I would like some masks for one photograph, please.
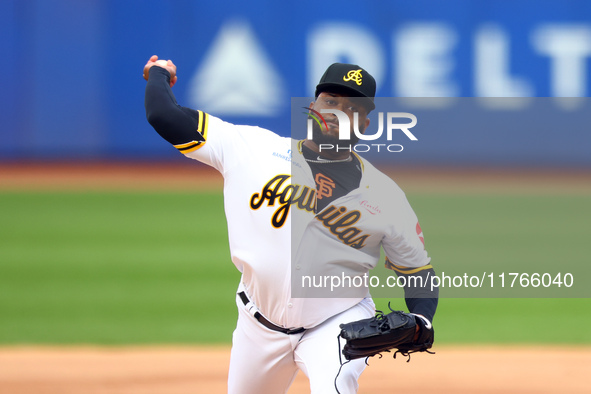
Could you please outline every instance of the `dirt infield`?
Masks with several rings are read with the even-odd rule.
[[[0,348],[0,394],[152,394],[225,393],[229,352],[228,347],[74,348]],[[409,364],[402,358],[370,359],[370,365],[360,379],[360,393],[453,393],[457,394],[518,393],[590,393],[591,386],[587,377],[591,363],[591,348],[584,349],[548,347],[480,347],[438,347],[435,355],[415,354]],[[289,394],[309,393],[307,378],[300,372]]]
[[[222,176],[212,168],[191,160],[175,163],[24,163],[0,164],[0,190],[22,190],[26,191],[45,190],[154,190],[158,191],[175,190],[186,191],[209,190],[220,190],[223,183]],[[509,191],[514,193],[591,194],[591,171],[587,170],[547,169],[543,170],[509,169],[439,168],[380,168],[394,179],[406,192],[473,193],[503,193]]]

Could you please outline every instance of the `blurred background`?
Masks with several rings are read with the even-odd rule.
[[[417,114],[416,142],[397,132],[392,142],[404,145],[404,151],[374,157],[403,189],[420,220],[427,248],[437,273],[550,273],[552,293],[511,292],[450,294],[443,289],[435,321],[437,357],[413,356],[413,364],[383,359],[382,389],[391,387],[392,363],[397,362],[395,373],[407,370],[441,372],[440,378],[407,380],[413,392],[442,392],[589,392],[588,378],[581,372],[589,362],[591,311],[588,244],[591,237],[591,99],[591,2],[586,0],[370,0],[281,1],[249,0],[0,0],[0,51],[4,60],[0,80],[0,393],[98,392],[168,393],[172,383],[194,382],[193,390],[182,386],[177,392],[224,392],[227,362],[220,362],[217,374],[207,372],[217,359],[205,354],[202,361],[165,362],[188,367],[186,376],[138,367],[144,374],[128,375],[121,364],[136,365],[114,352],[114,375],[103,375],[85,359],[69,363],[19,354],[22,346],[58,345],[56,353],[71,351],[71,345],[130,345],[221,345],[226,358],[236,320],[235,291],[241,275],[230,262],[220,174],[182,156],[153,130],[145,119],[143,67],[152,54],[176,62],[179,79],[174,91],[180,104],[208,112],[232,123],[258,125],[288,137],[292,132],[292,112],[302,121],[301,106],[292,109],[292,100],[312,96],[316,82],[332,62],[357,63],[377,78],[377,95],[387,103],[383,110]],[[399,293],[375,293],[379,309],[407,309]],[[564,273],[573,273],[575,293],[562,291]],[[124,389],[121,375],[144,385],[145,391]],[[75,390],[56,385],[61,375],[78,385]],[[553,349],[580,351],[579,356],[548,354]],[[457,345],[461,345],[456,361],[446,361]],[[217,378],[219,391],[202,388]],[[479,345],[503,351],[495,357]],[[73,371],[88,368],[85,379]],[[433,360],[433,367],[420,367],[422,361]],[[529,368],[536,360],[547,368]],[[365,393],[378,391],[365,383]]]
[[[286,136],[290,134],[290,97],[313,96],[314,86],[328,65],[337,61],[360,64],[375,76],[380,97],[586,97],[591,87],[589,72],[591,52],[591,3],[583,0],[524,0],[520,1],[422,0],[333,1],[315,2],[148,0],[1,0],[0,5],[0,50],[6,61],[0,87],[0,161],[61,160],[176,160],[182,158],[151,129],[144,116],[142,67],[153,53],[178,65],[179,82],[174,91],[181,104],[206,111],[234,123],[260,125]],[[487,133],[476,128],[468,139],[463,133],[443,132],[431,127],[419,137],[420,142],[395,159],[404,164],[494,165],[591,167],[589,132],[558,126],[543,127],[543,122],[497,138],[482,140]],[[556,119],[568,118],[571,113],[587,113],[584,100],[549,100],[543,111],[550,111]],[[518,109],[531,108],[533,101],[525,99],[512,102]],[[448,114],[461,116],[471,112],[463,108]],[[492,114],[505,115],[503,104]],[[453,111],[453,100],[445,110]]]
[[[518,271],[541,264],[546,269],[588,262],[590,175],[589,93],[591,89],[591,2],[583,0],[474,1],[470,0],[307,1],[71,0],[0,0],[0,52],[5,60],[0,85],[0,343],[88,343],[111,344],[148,343],[229,343],[235,321],[234,292],[240,275],[230,262],[219,175],[185,158],[158,136],[145,119],[143,66],[153,53],[177,63],[179,81],[173,89],[180,104],[201,109],[233,123],[259,125],[289,137],[292,97],[308,97],[327,66],[336,61],[357,63],[376,76],[379,97],[441,98],[437,100],[404,101],[405,111],[420,111],[416,142],[405,141],[405,150],[390,163],[405,171],[394,172],[420,219],[427,247],[438,270],[458,261],[466,266],[485,261],[487,269],[501,260]],[[544,321],[547,309],[584,328],[589,322],[589,299],[448,299],[441,303],[436,322],[440,343],[591,343],[590,332],[576,331],[567,336],[553,328],[514,331],[513,327]]]

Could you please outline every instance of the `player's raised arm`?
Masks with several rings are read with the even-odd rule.
[[[200,123],[204,123],[205,115],[200,111],[180,106],[177,102],[171,88],[177,82],[176,67],[172,61],[158,60],[158,56],[152,56],[144,67],[144,77],[147,81],[145,96],[145,106],[147,119],[157,133],[183,153],[187,153],[196,148],[206,139],[199,131],[204,129]]]

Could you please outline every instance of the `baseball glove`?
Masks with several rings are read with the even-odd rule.
[[[374,317],[340,325],[341,331],[340,336],[347,341],[342,351],[347,360],[369,357],[395,349],[394,356],[399,353],[410,358],[410,353],[423,352],[434,353],[429,351],[434,341],[434,331],[431,325],[427,320],[415,315],[399,311],[393,311],[385,315],[379,310]],[[417,333],[417,324],[419,329]]]

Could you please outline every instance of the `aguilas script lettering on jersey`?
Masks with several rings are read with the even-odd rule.
[[[320,212],[316,217],[328,230],[344,243],[356,249],[360,249],[364,246],[364,242],[370,235],[359,235],[363,232],[358,228],[353,226],[361,217],[361,212],[357,210],[348,211],[344,206],[338,207],[331,205]]]
[[[283,226],[287,218],[291,204],[296,204],[298,208],[310,212],[314,211],[316,199],[315,191],[307,186],[293,185],[289,182],[291,175],[280,174],[274,177],[264,186],[261,192],[253,194],[250,201],[250,207],[256,210],[260,208],[266,200],[268,206],[274,206],[278,202],[279,206],[272,216],[272,227],[279,228]]]
[[[281,174],[274,177],[266,183],[260,193],[254,193],[250,200],[250,207],[256,211],[266,202],[268,207],[279,204],[272,217],[271,224],[276,228],[280,228],[285,224],[291,205],[295,205],[298,209],[313,213],[316,205],[316,190],[309,187],[290,183],[291,175]],[[345,244],[357,249],[362,248],[369,235],[360,235],[363,231],[353,226],[361,217],[361,212],[357,210],[348,211],[344,206],[338,207],[331,205],[315,216],[329,231]]]

